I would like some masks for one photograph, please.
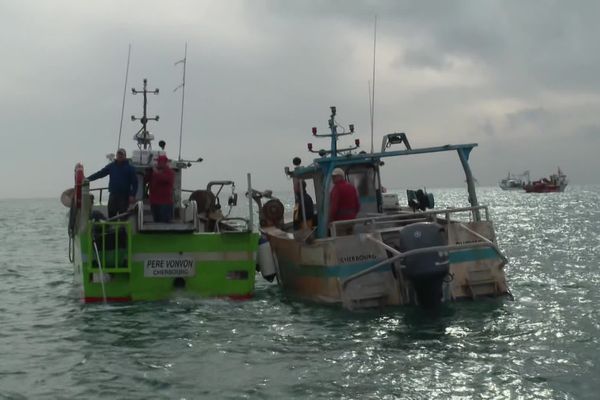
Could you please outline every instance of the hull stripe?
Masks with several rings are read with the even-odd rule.
[[[492,259],[499,258],[497,254],[493,249],[489,248],[483,248],[479,249],[475,249],[459,251],[451,252],[449,255],[449,259],[451,264],[455,264],[460,263],[477,261],[487,259]]]
[[[283,274],[291,274],[299,276],[304,276],[330,278],[345,278],[375,265],[377,262],[346,264],[340,264],[333,266],[317,266],[295,265],[291,263],[287,263],[281,262],[280,266]],[[384,265],[376,269],[377,272],[383,272],[391,270],[389,265]]]

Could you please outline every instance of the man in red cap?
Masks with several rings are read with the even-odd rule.
[[[173,217],[173,191],[175,175],[173,170],[169,167],[167,155],[158,155],[156,166],[152,170],[149,180],[149,200],[154,221],[157,222],[170,222]]]
[[[345,172],[340,168],[335,168],[332,173],[332,178],[334,185],[330,194],[330,209],[329,222],[355,219],[360,209],[359,197],[355,187],[345,180]]]

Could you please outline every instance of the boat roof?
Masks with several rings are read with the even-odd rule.
[[[314,159],[312,164],[307,166],[299,166],[289,173],[296,177],[300,177],[320,172],[329,168],[333,165],[339,167],[362,164],[379,164],[381,158],[406,156],[459,150],[463,152],[467,158],[472,149],[479,145],[476,143],[470,143],[466,144],[459,144],[420,148],[370,153],[363,152],[355,154],[348,154],[340,156],[325,156]]]

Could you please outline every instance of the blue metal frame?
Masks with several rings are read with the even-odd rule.
[[[457,151],[462,166],[465,173],[470,206],[479,206],[476,194],[474,180],[468,160],[472,149],[478,145],[477,143],[450,145],[423,148],[392,151],[386,152],[350,154],[352,148],[337,150],[337,142],[338,136],[353,133],[353,126],[350,133],[338,133],[335,121],[335,107],[331,107],[332,113],[329,123],[331,134],[317,135],[315,127],[312,134],[317,137],[331,137],[331,150],[325,152],[325,156],[314,159],[313,164],[303,167],[299,166],[289,173],[291,177],[302,178],[308,174],[322,173],[324,178],[322,200],[318,212],[318,223],[316,235],[319,239],[327,236],[328,226],[329,198],[326,194],[330,189],[332,180],[331,175],[334,169],[338,167],[363,164],[379,165],[382,158],[403,156],[450,151]],[[477,210],[475,219],[480,220],[479,212]],[[320,151],[313,151],[311,145],[308,150],[317,154]],[[346,150],[349,154],[341,155],[337,154]]]

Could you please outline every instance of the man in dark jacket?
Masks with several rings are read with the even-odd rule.
[[[297,180],[294,184],[295,203],[293,215],[293,229],[296,230],[309,228],[307,229],[313,228],[314,210],[314,203],[311,197],[306,190],[306,181],[302,180]]]
[[[115,160],[107,165],[99,171],[86,178],[91,182],[109,175],[109,185],[108,216],[111,218],[118,214],[126,212],[130,203],[134,203],[138,185],[137,177],[134,169],[129,163],[126,157],[126,151],[122,148],[117,151]]]

